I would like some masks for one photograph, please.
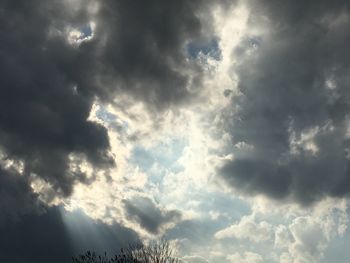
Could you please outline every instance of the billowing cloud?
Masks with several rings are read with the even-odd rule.
[[[273,229],[271,225],[264,221],[256,223],[252,217],[243,217],[239,223],[234,224],[227,228],[219,231],[215,234],[215,238],[220,239],[228,239],[232,238],[237,239],[247,239],[253,242],[257,242],[268,241],[271,237],[271,233]]]
[[[1,53],[0,69],[2,73],[0,77],[1,94],[0,99],[0,147],[6,158],[22,162],[23,168],[22,175],[28,177],[35,175],[50,183],[58,195],[65,196],[70,195],[75,181],[84,181],[87,177],[82,173],[69,171],[70,159],[71,154],[80,154],[95,166],[107,167],[114,163],[108,154],[109,144],[105,128],[95,123],[87,121],[95,94],[87,88],[83,92],[74,70],[77,66],[76,61],[79,51],[67,42],[64,31],[68,26],[78,26],[87,15],[77,13],[72,16],[66,12],[66,6],[58,1],[47,3],[40,1],[19,1],[15,3],[11,1],[1,1],[0,5],[2,30],[0,34],[3,40],[0,45]]]
[[[237,76],[237,95],[233,95],[231,105],[225,112],[225,129],[230,132],[234,146],[234,158],[226,162],[221,168],[220,172],[226,182],[242,192],[254,195],[261,193],[277,199],[292,199],[304,204],[308,204],[325,196],[343,197],[350,193],[349,154],[349,85],[348,70],[350,59],[346,46],[350,36],[347,29],[350,24],[348,3],[344,1],[310,1],[306,2],[286,1],[249,1],[247,5],[250,12],[246,33],[232,53],[235,62],[232,66],[231,72]],[[244,149],[235,146],[240,144],[248,145]]]
[[[196,96],[200,87],[202,72],[201,65],[194,59],[189,58],[198,40],[212,42],[210,22],[213,5],[208,1],[178,1],[171,3],[156,0],[151,2],[109,1],[55,1],[51,2],[33,1],[9,1],[5,0],[0,3],[1,21],[1,57],[0,68],[2,73],[0,77],[1,94],[0,99],[0,148],[6,158],[22,163],[23,168],[20,173],[29,178],[34,177],[41,179],[54,189],[54,194],[65,197],[71,195],[76,182],[90,183],[94,180],[79,167],[81,163],[88,162],[96,169],[107,169],[115,165],[114,157],[110,153],[110,143],[107,131],[104,126],[89,119],[93,103],[97,100],[118,105],[124,108],[128,105],[121,105],[119,99],[126,94],[130,100],[138,101],[147,105],[146,109],[162,109],[187,101]],[[188,49],[190,42],[192,51]]]
[[[79,66],[84,72],[81,81],[89,86],[94,85],[94,92],[103,100],[120,104],[119,97],[125,93],[146,104],[151,108],[158,110],[166,109],[173,105],[178,105],[190,101],[197,96],[202,86],[201,82],[203,73],[202,67],[195,58],[197,50],[201,50],[203,43],[211,43],[215,36],[211,26],[212,12],[219,3],[226,4],[224,0],[214,3],[205,0],[166,2],[155,0],[148,2],[133,2],[122,0],[118,1],[98,1],[98,10],[90,17],[95,24],[94,37],[91,41],[84,42],[80,45]],[[157,115],[157,110],[152,113]]]
[[[100,104],[102,108],[111,106],[132,119],[138,118],[140,111],[157,126],[156,120],[165,110],[191,102],[197,97],[202,86],[203,71],[202,66],[196,58],[201,49],[209,49],[208,45],[217,44],[211,24],[212,12],[217,4],[229,4],[222,1],[215,3],[206,0],[165,2],[156,0],[150,2],[120,1],[39,1],[0,1],[0,38],[0,71],[0,194],[1,226],[7,224],[7,220],[24,216],[35,218],[37,212],[43,212],[41,219],[50,221],[47,225],[60,225],[56,214],[52,219],[48,205],[63,204],[69,209],[89,207],[94,219],[103,217],[104,223],[98,221],[103,227],[94,229],[98,232],[108,232],[137,238],[136,232],[125,230],[123,226],[113,228],[116,222],[140,227],[153,235],[161,234],[181,219],[181,212],[158,204],[147,198],[129,199],[119,188],[127,174],[119,175],[118,157],[124,162],[121,167],[126,167],[127,156],[119,156],[133,148],[123,140],[134,141],[143,135],[125,133],[128,123],[122,122],[112,130],[113,115],[104,116],[106,124],[92,116],[95,105]],[[18,254],[24,257],[32,252],[22,243],[15,246],[15,240],[19,238],[15,229],[18,225],[12,222],[9,228],[15,234],[6,247],[20,247]],[[64,222],[76,237],[82,233],[73,232],[80,228],[78,224],[72,226],[75,217],[83,221],[82,216],[64,217]],[[79,184],[91,184],[91,191],[104,201],[100,203],[81,192],[86,189]],[[52,246],[56,242],[69,243],[68,239],[48,230],[47,235],[58,237],[44,247]],[[47,236],[42,236],[32,249],[36,250],[47,240]],[[135,116],[129,115],[129,108],[136,105],[141,107]],[[92,186],[96,180],[98,185],[112,186],[109,192]],[[23,230],[26,239],[35,239],[33,232]],[[27,259],[17,259],[39,262],[38,255],[29,255]],[[124,147],[121,152],[113,148],[114,140]],[[30,219],[27,227],[41,225]],[[136,180],[140,185],[136,193],[148,179]],[[36,231],[46,233],[46,227],[44,222],[42,228]],[[65,257],[72,250],[63,248],[60,253],[65,250]],[[10,236],[5,230],[1,231],[3,237]],[[103,225],[108,221],[113,229]],[[129,171],[136,171],[135,167],[128,167]],[[110,138],[111,133],[119,138]],[[8,256],[5,250],[2,257]],[[114,195],[109,193],[116,189]],[[91,239],[99,238],[91,235]]]
[[[235,1],[184,0],[176,1],[87,0],[19,1],[0,0],[0,211],[0,261],[41,262],[51,248],[57,260],[63,261],[74,253],[86,249],[108,250],[131,241],[167,238],[179,249],[179,256],[187,262],[321,262],[329,244],[346,233],[348,221],[346,198],[349,192],[349,145],[350,131],[348,77],[349,4],[344,1],[269,1],[261,0]],[[46,249],[40,258],[36,251]],[[10,257],[17,250],[16,258]]]
[[[245,252],[253,252],[257,257],[252,257],[251,260],[259,260],[263,262],[321,262],[326,253],[329,245],[333,243],[335,239],[342,237],[346,232],[348,221],[347,207],[346,202],[335,199],[322,200],[315,205],[307,208],[299,206],[295,204],[274,204],[270,200],[267,207],[263,209],[257,205],[252,206],[252,213],[243,217],[236,223],[223,228],[212,235],[216,239],[215,245],[221,244],[220,251],[224,251],[227,260],[247,262],[249,257]]]

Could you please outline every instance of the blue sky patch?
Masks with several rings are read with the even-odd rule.
[[[163,168],[166,170],[170,170],[174,172],[179,172],[182,168],[178,165],[177,161],[181,156],[184,149],[186,145],[186,141],[184,139],[174,138],[176,139],[171,139],[167,142],[163,142],[156,145],[148,149],[138,146],[134,148],[131,156],[130,161],[135,164],[139,167],[141,171],[149,173],[152,166],[156,164]],[[163,173],[160,170],[159,173]],[[152,176],[152,172],[150,175]]]
[[[207,42],[197,43],[192,42],[187,45],[187,52],[190,58],[195,59],[199,56],[200,53],[205,54],[203,55],[209,56],[217,60],[220,60],[221,56],[221,52],[217,39],[214,38]]]

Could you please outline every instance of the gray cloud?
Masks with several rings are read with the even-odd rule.
[[[53,207],[40,214],[30,213],[24,216],[17,222],[8,222],[4,225],[0,225],[0,258],[1,262],[11,262],[15,263],[24,262],[32,263],[57,262],[71,262],[71,257],[83,253],[87,250],[93,250],[101,254],[106,251],[110,255],[120,252],[120,248],[124,247],[133,242],[140,242],[137,234],[132,230],[121,226],[117,224],[107,225],[99,221],[95,221],[84,214],[79,212],[68,212],[59,207]],[[82,230],[81,232],[72,234],[67,227],[68,225],[63,218],[69,218],[70,221],[75,220],[79,223],[74,227]]]
[[[2,225],[9,221],[12,221],[12,219],[18,220],[20,216],[29,212],[38,211],[40,206],[36,199],[36,195],[32,192],[30,188],[26,178],[19,176],[14,172],[10,170],[3,170],[0,165],[0,206],[1,210],[0,225]]]
[[[233,54],[239,62],[233,69],[238,74],[239,80],[238,87],[242,95],[232,98],[232,108],[235,113],[226,115],[230,120],[225,128],[231,133],[234,143],[243,142],[250,145],[249,149],[235,149],[235,159],[225,163],[219,172],[229,184],[245,193],[252,194],[263,193],[276,199],[291,198],[303,204],[308,204],[325,196],[339,197],[348,195],[350,191],[350,179],[348,150],[349,146],[349,70],[350,56],[347,46],[350,36],[349,4],[345,1],[277,1],[250,1],[251,14],[249,21],[249,26],[264,25],[268,30],[268,34],[247,36]]]
[[[1,1],[0,6],[1,18],[1,41],[0,45],[1,55],[0,67],[1,71],[0,82],[1,89],[0,104],[0,147],[10,159],[22,160],[24,164],[24,173],[26,177],[35,174],[52,184],[55,189],[63,195],[69,195],[72,191],[72,184],[84,176],[71,173],[68,169],[68,156],[72,153],[84,154],[90,162],[97,166],[105,166],[113,163],[108,154],[109,144],[105,128],[87,120],[93,100],[93,94],[86,92],[75,92],[74,87],[78,82],[71,78],[73,65],[77,52],[66,40],[51,32],[62,28],[67,24],[76,24],[75,20],[63,15],[65,11],[64,6],[57,1],[46,3],[42,1],[15,1]]]
[[[133,198],[130,200],[125,200],[124,203],[125,210],[128,218],[136,222],[143,228],[149,232],[153,234],[159,234],[161,230],[164,226],[169,224],[178,222],[181,218],[181,212],[174,210],[166,210],[159,206],[150,199],[145,197],[138,196]]]
[[[209,22],[212,21],[211,12],[214,6],[220,4],[228,4],[221,0],[216,3],[204,0],[186,1],[182,0],[166,2],[159,0],[155,0],[148,2],[119,0],[121,1],[101,1],[99,12],[93,17],[97,24],[95,40],[82,44],[80,60],[83,68],[92,73],[86,76],[89,83],[94,83],[99,80],[104,85],[98,85],[96,91],[100,97],[108,101],[120,92],[125,92],[144,102],[150,107],[158,111],[171,106],[190,102],[198,93],[202,75],[202,68],[195,60],[191,59],[187,49],[189,44],[195,44],[204,41],[211,42],[214,33]]]
[[[27,179],[21,179],[29,192],[28,179],[35,175],[52,186],[56,194],[67,197],[72,193],[74,184],[78,181],[91,182],[83,172],[69,170],[69,159],[72,154],[86,159],[96,168],[108,169],[115,164],[109,153],[110,146],[106,129],[102,126],[88,120],[91,107],[96,99],[109,104],[122,93],[126,93],[136,100],[146,103],[148,107],[157,110],[187,102],[196,94],[196,88],[200,82],[202,71],[200,65],[187,57],[186,46],[190,43],[205,39],[210,39],[210,11],[214,4],[204,0],[167,2],[154,0],[149,2],[137,1],[78,1],[68,4],[69,1],[17,1],[1,0],[0,5],[0,72],[0,149],[9,159],[24,162],[23,176]],[[88,35],[91,30],[92,39],[78,43],[70,43],[68,38],[73,29],[83,31]],[[98,3],[99,8],[93,11],[93,3]],[[95,22],[95,29],[88,25]]]

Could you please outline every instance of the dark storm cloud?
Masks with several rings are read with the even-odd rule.
[[[98,77],[103,84],[98,91],[100,96],[107,99],[114,96],[115,92],[126,92],[139,99],[158,110],[176,104],[187,102],[196,95],[200,84],[202,71],[200,65],[189,57],[187,46],[202,41],[211,41],[212,33],[210,24],[212,7],[224,1],[213,3],[205,0],[183,1],[163,1],[159,0],[147,1],[109,0],[100,2],[100,9],[94,18],[97,24],[95,41],[88,42],[81,47],[84,64],[94,64],[92,78]],[[89,79],[91,83],[97,79]]]
[[[17,175],[15,171],[7,170],[3,170],[0,166],[0,206],[1,210],[0,225],[4,224],[5,222],[12,221],[12,219],[18,220],[20,216],[26,213],[35,211],[34,210],[33,204],[37,203],[36,199],[36,195],[32,192],[30,188],[26,178]],[[39,209],[39,203],[36,209]]]
[[[238,62],[233,69],[238,75],[239,79],[238,87],[242,94],[232,100],[232,108],[236,113],[230,115],[231,120],[226,127],[232,135],[234,143],[243,142],[250,147],[236,147],[234,160],[227,162],[221,169],[221,174],[231,185],[248,194],[262,193],[278,199],[290,198],[306,204],[326,196],[347,196],[350,192],[350,164],[348,155],[349,147],[349,112],[350,81],[349,77],[350,55],[348,45],[350,38],[350,26],[349,5],[348,1],[250,1],[251,14],[249,21],[249,26],[264,25],[267,30],[267,34],[247,36],[233,54]]]
[[[162,208],[155,203],[150,199],[146,197],[135,197],[130,200],[125,200],[124,203],[125,210],[128,218],[137,223],[143,228],[149,232],[153,234],[158,234],[165,225],[170,223],[174,223],[180,220],[181,216],[181,212],[174,210],[166,210]]]
[[[121,247],[125,247],[130,243],[139,242],[137,234],[130,229],[121,226],[117,224],[107,225],[99,221],[95,221],[84,214],[79,212],[68,212],[59,207],[54,207],[39,215],[31,213],[24,216],[17,222],[8,222],[7,224],[0,226],[0,261],[6,263],[19,263],[24,262],[28,263],[65,262],[71,262],[71,257],[83,253],[87,250],[93,250],[99,253],[109,252],[109,254],[118,253]],[[75,227],[83,230],[73,236],[68,227],[70,221],[79,220],[79,222]],[[104,245],[100,250],[96,251],[102,244]],[[95,236],[98,232],[98,237]]]
[[[77,51],[62,37],[55,36],[53,32],[68,23],[76,24],[76,20],[62,14],[66,11],[58,1],[0,1],[0,58],[0,146],[9,159],[18,159],[24,161],[24,174],[28,176],[34,173],[52,184],[55,189],[63,195],[69,195],[72,190],[72,185],[77,178],[84,178],[80,175],[68,172],[68,154],[73,153],[80,153],[85,155],[90,162],[97,166],[112,163],[107,154],[109,144],[106,131],[101,125],[87,121],[93,99],[93,94],[86,91],[81,93],[74,91],[74,85],[78,84],[72,77],[72,71]]]
[[[159,109],[186,101],[195,93],[201,77],[201,68],[195,61],[187,58],[186,44],[208,38],[210,32],[210,12],[213,5],[208,1],[122,1],[52,1],[0,0],[0,148],[9,159],[22,161],[24,165],[23,175],[27,177],[34,175],[49,183],[59,195],[68,196],[72,193],[74,183],[79,180],[86,183],[87,179],[83,172],[69,170],[69,157],[73,154],[86,158],[94,167],[105,169],[113,165],[114,161],[109,154],[109,142],[106,129],[100,125],[88,120],[89,115],[93,102],[97,99],[104,102],[110,102],[122,92],[127,94],[155,109]],[[72,44],[68,40],[71,29],[80,30],[85,34],[94,36],[88,41]],[[95,2],[99,7],[95,13],[92,7]],[[88,26],[91,22],[95,22],[96,28]],[[8,173],[2,172],[2,176],[12,176]],[[19,179],[25,183],[30,181],[26,179]]]

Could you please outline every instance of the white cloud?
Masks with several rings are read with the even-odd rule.
[[[276,227],[275,234],[275,246],[279,248],[288,248],[288,244],[289,244],[294,241],[292,241],[292,235],[289,230],[285,225],[279,225]]]
[[[231,255],[227,256],[227,260],[231,263],[258,263],[263,262],[263,260],[262,256],[256,253],[248,251],[245,252],[241,254],[237,252]]]
[[[247,239],[253,242],[259,242],[266,241],[272,238],[272,234],[273,228],[270,224],[265,221],[258,222],[257,224],[252,216],[246,216],[241,219],[240,223],[234,224],[229,227],[219,231],[215,234],[215,238],[220,239],[230,238],[243,239]]]
[[[329,240],[327,236],[328,233],[323,229],[324,225],[317,219],[309,217],[297,217],[292,223],[289,228],[295,241],[290,244],[288,248],[289,252],[293,257],[295,262],[315,262],[323,257],[323,252],[327,246]]]
[[[186,257],[182,257],[181,260],[185,263],[210,263],[209,261],[204,258],[200,256],[184,256]]]

